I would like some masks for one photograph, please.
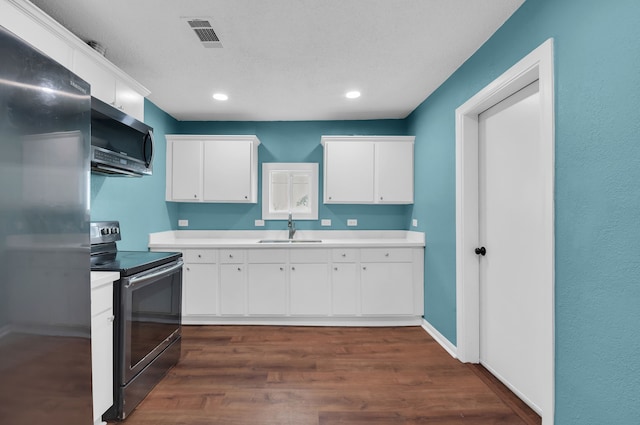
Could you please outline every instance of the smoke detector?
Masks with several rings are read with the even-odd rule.
[[[223,48],[222,44],[219,38],[213,29],[209,19],[205,18],[182,18],[188,23],[189,27],[195,34],[204,47],[209,48]]]

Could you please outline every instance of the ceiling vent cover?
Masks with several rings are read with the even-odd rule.
[[[186,20],[189,26],[194,32],[204,47],[209,48],[222,48],[222,43],[213,29],[210,22],[206,19],[192,18],[187,18]]]

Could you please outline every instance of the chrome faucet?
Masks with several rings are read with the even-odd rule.
[[[293,239],[293,237],[296,231],[295,224],[293,221],[292,216],[292,212],[289,212],[288,217],[288,239]]]

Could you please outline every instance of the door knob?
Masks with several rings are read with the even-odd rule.
[[[475,251],[476,254],[479,255],[485,256],[486,254],[486,248],[484,247],[479,247],[481,248],[476,248]]]

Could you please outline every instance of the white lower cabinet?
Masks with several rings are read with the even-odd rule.
[[[332,314],[339,316],[354,316],[360,313],[359,308],[360,303],[358,271],[356,263],[334,263],[331,273],[332,293]]]
[[[220,264],[220,311],[221,315],[241,316],[246,314],[246,269],[244,264]]]
[[[411,249],[403,248],[372,248],[361,250],[361,272],[362,314],[369,315],[408,315],[414,312],[414,299],[415,295],[413,281],[413,254]]]
[[[92,286],[91,297],[91,336],[92,370],[93,412],[94,424],[103,424],[102,415],[113,403],[113,325],[114,321],[113,300],[113,281],[106,281],[100,285]]]
[[[423,248],[288,248],[227,249],[187,249],[184,253],[185,263],[183,277],[183,324],[250,323],[284,323],[288,320],[298,323],[321,324],[338,323],[342,324],[383,323],[393,324],[403,320],[407,323],[418,324],[423,314]],[[162,250],[171,250],[169,245]]]
[[[247,299],[246,280],[245,251],[238,249],[224,249],[219,251],[220,271],[220,314],[224,316],[242,316],[246,314],[246,297]]]
[[[190,323],[190,321],[193,317],[215,315],[218,313],[218,284],[219,280],[218,271],[219,269],[217,255],[217,250],[207,249],[194,249],[184,251],[183,285],[182,302],[182,309],[183,321]]]
[[[412,263],[361,263],[362,314],[367,315],[409,315],[413,313],[413,290]]]
[[[217,314],[218,268],[218,264],[186,264],[183,276],[183,316],[188,317],[194,315],[204,315]]]
[[[289,264],[290,311],[291,316],[326,316],[331,313],[329,275],[329,251],[325,249],[312,249],[289,249]]]
[[[290,264],[290,314],[301,316],[328,316],[331,312],[329,282],[329,268],[328,264],[303,264]]]
[[[286,263],[248,264],[248,315],[283,315],[287,314],[286,295],[287,291],[286,284]]]
[[[332,314],[336,316],[357,316],[360,312],[360,285],[357,262],[359,258],[359,249],[346,248],[344,249],[333,249],[331,255],[332,259],[331,274]]]

